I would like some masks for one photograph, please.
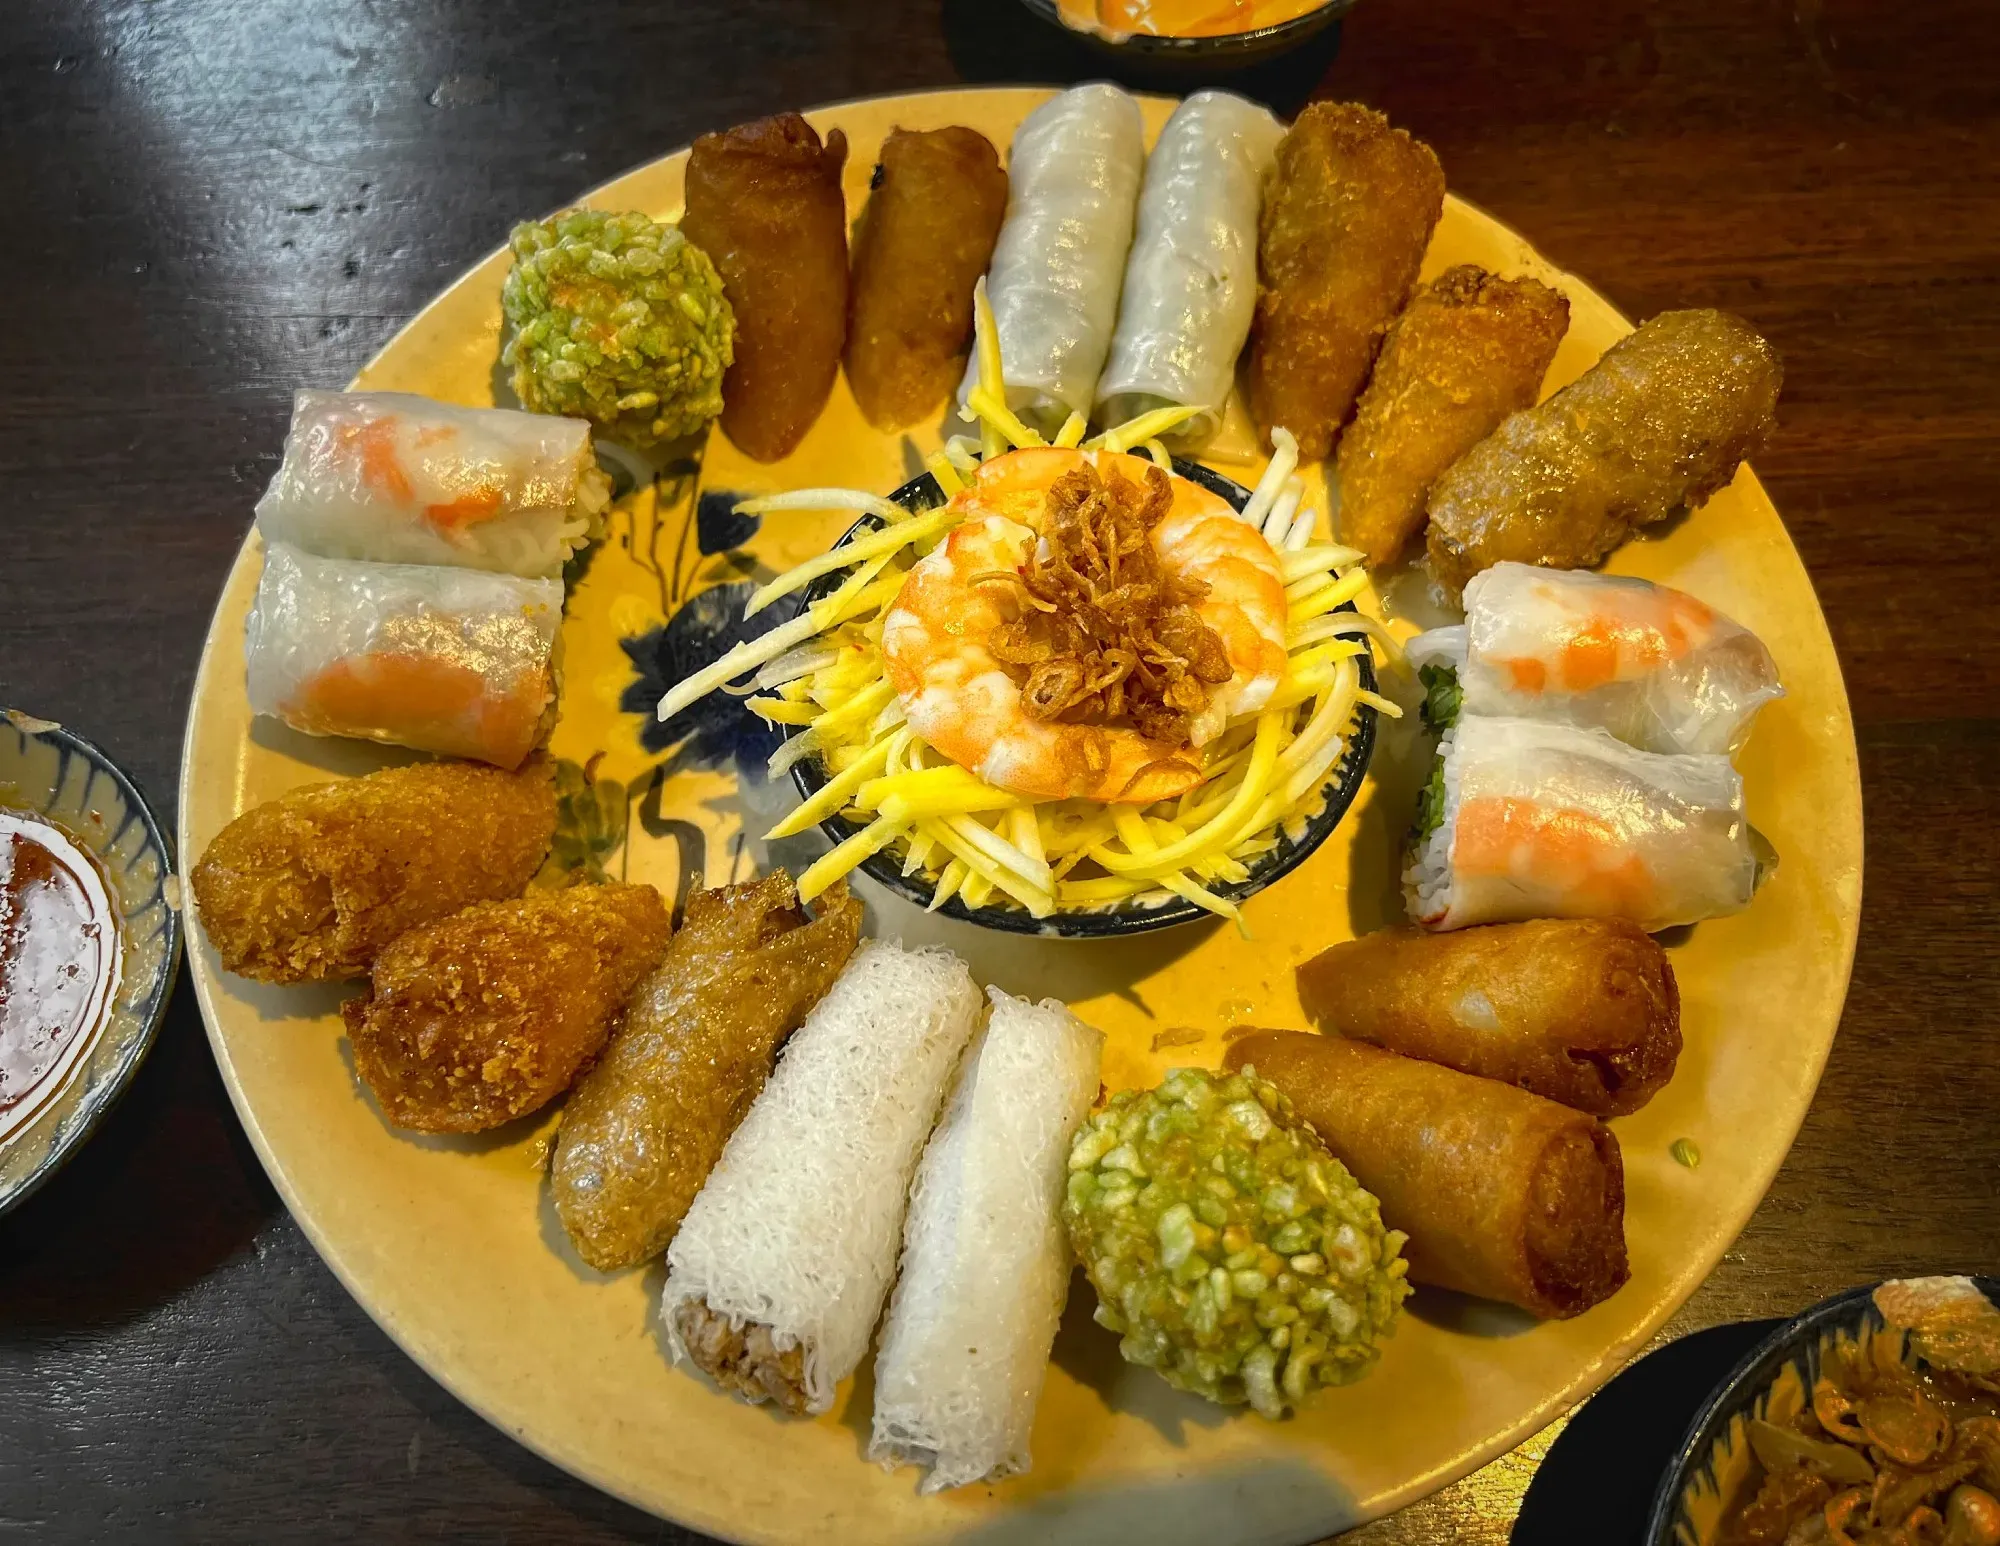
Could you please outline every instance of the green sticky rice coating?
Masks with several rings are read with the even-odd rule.
[[[1193,1069],[1173,1070],[1155,1091],[1122,1091],[1084,1125],[1073,1142],[1062,1218],[1098,1296],[1097,1322],[1119,1334],[1125,1359],[1153,1368],[1175,1386],[1225,1404],[1244,1403],[1275,1420],[1323,1387],[1355,1380],[1372,1366],[1408,1292],[1402,1233],[1383,1228],[1377,1199],[1359,1185],[1277,1090],[1248,1068],[1221,1078]]]
[[[734,318],[714,265],[677,228],[635,213],[615,214],[579,209],[514,227],[509,240],[515,261],[503,288],[503,312],[514,330],[501,355],[522,405],[533,411],[587,419],[604,434],[638,449],[693,433],[720,414],[722,377],[733,359]]]

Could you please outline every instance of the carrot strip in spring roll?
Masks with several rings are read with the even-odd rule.
[[[1681,1046],[1678,987],[1663,947],[1629,921],[1584,919],[1495,924],[1439,935],[1411,927],[1390,928],[1327,949],[1297,968],[1298,991],[1307,1015],[1320,1027],[1467,1073],[1497,1079],[1595,1116],[1617,1116],[1638,1110],[1672,1077]]]
[[[1298,1032],[1257,1031],[1235,1042],[1226,1057],[1229,1068],[1254,1070],[1283,1093],[1363,1186],[1379,1198],[1384,1221],[1407,1233],[1411,1280],[1511,1303],[1545,1319],[1573,1317],[1608,1297],[1627,1281],[1622,1160],[1616,1139],[1600,1121],[1524,1091],[1341,1038]]]

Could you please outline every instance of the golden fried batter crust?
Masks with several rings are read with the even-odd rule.
[[[557,817],[551,764],[537,756],[516,772],[463,762],[431,762],[384,770],[361,778],[297,788],[234,819],[214,838],[190,876],[198,912],[224,967],[237,975],[283,984],[350,978],[364,973],[378,952],[396,936],[477,903],[519,894],[549,849]]]

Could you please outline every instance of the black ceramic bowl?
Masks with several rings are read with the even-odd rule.
[[[1321,808],[1307,821],[1296,842],[1281,832],[1276,846],[1252,865],[1245,881],[1210,888],[1222,898],[1237,902],[1267,887],[1301,864],[1332,832],[1356,799],[1373,751],[1376,711],[1363,703],[1357,708],[1355,725],[1342,758],[1330,769]],[[1040,920],[1013,903],[970,908],[955,896],[938,909],[943,915],[1000,931],[1048,937],[1095,939],[1139,933],[1215,916],[1178,897],[1152,905],[1127,904],[1088,911],[1058,912]],[[924,875],[902,876],[901,861],[884,852],[865,860],[859,869],[893,893],[921,907],[929,904],[933,885]],[[1240,511],[1252,492],[1203,466],[1176,458],[1174,472],[1222,497]],[[931,510],[945,503],[944,492],[928,472],[887,496],[911,511]],[[809,798],[826,783],[817,759],[809,756],[793,766],[793,778],[803,797]],[[819,578],[801,594],[799,612],[836,589],[845,576],[837,573]],[[857,830],[836,816],[820,824],[824,833],[836,844]],[[880,519],[866,515],[838,540],[836,547],[881,526]],[[1364,654],[1359,661],[1362,687],[1373,691],[1377,685],[1371,658]]]
[[[1856,1336],[1865,1328],[1878,1329],[1885,1323],[1872,1298],[1880,1283],[1850,1289],[1819,1303],[1786,1322],[1753,1348],[1722,1381],[1694,1420],[1658,1486],[1644,1539],[1647,1546],[1677,1546],[1697,1539],[1684,1507],[1690,1485],[1700,1478],[1712,1489],[1716,1481],[1712,1465],[1716,1443],[1726,1434],[1734,1418],[1758,1415],[1760,1402],[1788,1365],[1796,1368],[1808,1392],[1817,1376],[1822,1345],[1840,1331]],[[2000,1279],[1972,1279],[1988,1299],[2000,1305]]]
[[[1291,20],[1246,32],[1196,37],[1170,37],[1139,33],[1117,39],[1071,27],[1063,21],[1056,0],[1021,0],[1030,12],[1108,59],[1187,77],[1208,74],[1217,75],[1267,62],[1317,36],[1352,9],[1358,0],[1333,0]]]

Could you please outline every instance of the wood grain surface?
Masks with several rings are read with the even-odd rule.
[[[1989,0],[1364,0],[1340,39],[1239,83],[1289,112],[1310,94],[1364,98],[1435,145],[1453,184],[1636,315],[1691,303],[1738,309],[1778,345],[1788,368],[1779,435],[1757,465],[1805,556],[1841,652],[1858,724],[1869,831],[1864,922],[1847,1014],[1816,1104],[1787,1166],[1745,1235],[1671,1329],[1794,1310],[1848,1284],[1906,1271],[2000,1271],[2000,777],[2000,560],[2000,18]],[[277,456],[292,387],[341,384],[420,304],[527,215],[707,130],[791,106],[962,82],[1078,80],[1100,69],[1007,0],[677,0],[567,7],[520,0],[6,0],[0,55],[0,296],[0,702],[67,722],[103,743],[171,814],[187,695],[213,599]],[[338,1286],[283,1211],[236,1126],[185,989],[135,1089],[82,1156],[0,1230],[0,1540],[484,1540],[690,1542],[698,1538],[594,1494],[488,1428],[407,1361]],[[1503,1542],[1551,1431],[1424,1504],[1347,1537],[1366,1546]]]

